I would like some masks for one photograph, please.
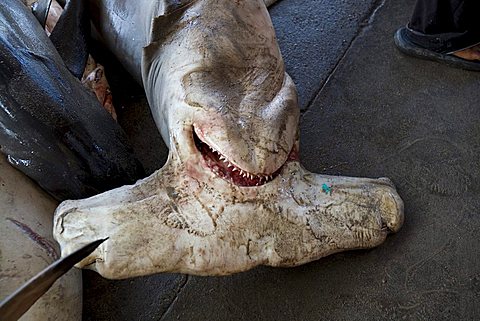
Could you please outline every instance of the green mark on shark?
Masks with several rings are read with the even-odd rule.
[[[332,186],[330,186],[324,183],[323,185],[322,183],[321,189],[322,187],[322,192],[323,192],[328,195],[332,195]]]

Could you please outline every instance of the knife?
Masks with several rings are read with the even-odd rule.
[[[44,294],[45,294],[54,283],[58,279],[71,269],[74,265],[89,255],[101,244],[109,238],[105,238],[92,242],[63,258],[56,261],[32,278],[12,294],[3,300],[0,304],[0,321],[16,321]]]

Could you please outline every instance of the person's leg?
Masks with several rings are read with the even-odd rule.
[[[408,27],[418,32],[428,35],[451,33],[462,33],[467,29],[466,22],[466,13],[464,10],[465,0],[417,0]]]
[[[480,0],[417,0],[408,26],[398,29],[395,35],[395,43],[402,52],[416,57],[438,61],[461,68],[480,71],[480,24],[476,18],[480,10]]]
[[[412,16],[407,29],[407,36],[413,43],[438,53],[450,53],[470,47],[480,43],[480,24],[476,22],[475,12],[478,16],[480,6],[478,0],[417,0]]]
[[[475,46],[465,49],[454,52],[452,54],[458,57],[463,59],[468,60],[480,61],[480,44],[475,45]]]

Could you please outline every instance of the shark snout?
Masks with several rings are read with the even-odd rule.
[[[299,109],[297,103],[297,96],[293,82],[287,74],[278,93],[269,102],[262,99],[249,97],[244,99],[242,104],[238,108],[233,105],[227,105],[228,113],[224,113],[221,108],[204,110],[198,114],[193,125],[196,136],[213,150],[219,154],[222,159],[239,169],[253,175],[271,175],[280,169],[286,161],[297,139],[297,132],[299,116]],[[252,103],[245,103],[248,99]]]
[[[286,161],[290,153],[295,142],[295,128],[279,130],[278,127],[270,126],[262,121],[250,122],[249,128],[245,129],[231,125],[219,122],[209,121],[208,124],[195,124],[194,129],[195,135],[200,141],[208,146],[211,150],[219,155],[219,159],[232,166],[247,173],[255,175],[270,175],[279,170]]]

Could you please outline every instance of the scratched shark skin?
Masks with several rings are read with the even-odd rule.
[[[54,234],[65,255],[95,239],[109,237],[92,255],[80,262],[78,266],[95,270],[107,278],[117,279],[162,272],[176,272],[200,275],[223,275],[247,270],[259,265],[282,266],[297,266],[343,250],[375,247],[382,243],[389,232],[398,232],[403,222],[403,203],[391,182],[385,178],[377,179],[328,176],[312,173],[303,168],[298,159],[298,128],[299,112],[294,84],[286,73],[267,9],[262,1],[205,0],[201,1],[145,1],[135,3],[124,1],[94,1],[102,23],[98,25],[106,43],[137,79],[141,79],[147,95],[153,116],[170,151],[165,167],[133,185],[122,187],[87,199],[64,202],[57,208],[54,221]]]

